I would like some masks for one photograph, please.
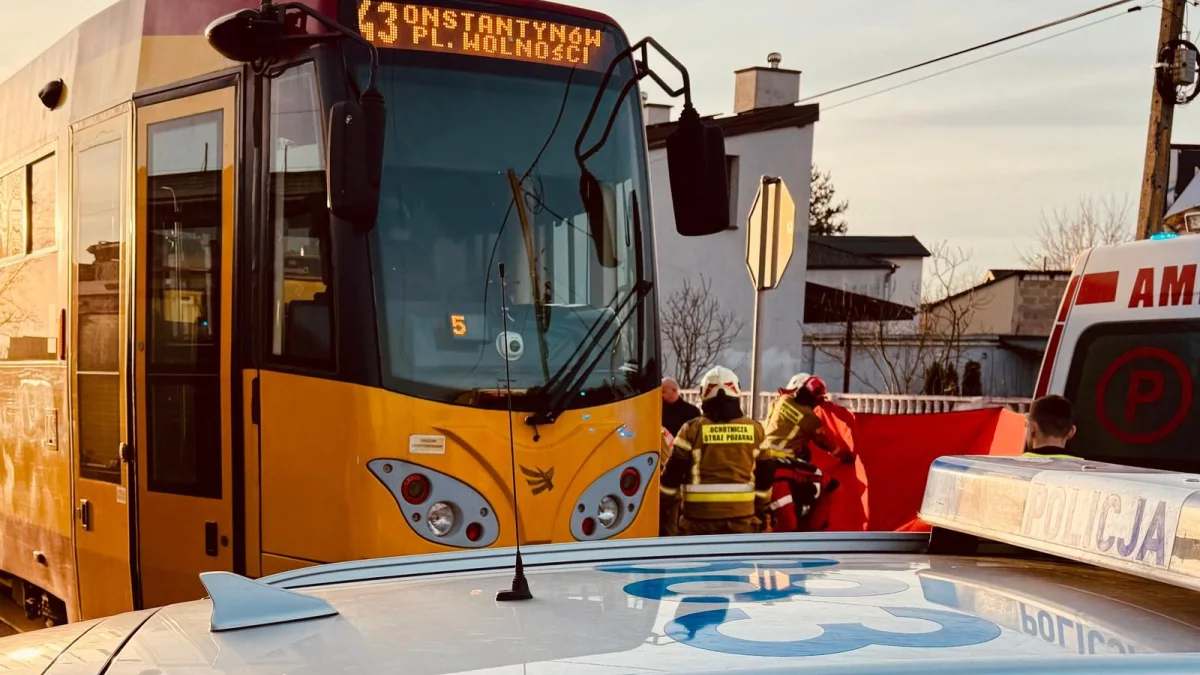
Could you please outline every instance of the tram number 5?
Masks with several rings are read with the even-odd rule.
[[[716,609],[686,615],[675,619],[665,626],[666,636],[682,644],[719,653],[758,657],[798,657],[831,655],[852,651],[873,645],[914,648],[941,648],[970,646],[988,642],[1000,636],[1002,630],[993,623],[971,616],[948,611],[902,607],[884,607],[884,611],[898,618],[922,619],[938,624],[938,630],[918,633],[901,633],[876,630],[859,623],[840,623],[818,624],[824,633],[811,639],[788,641],[759,641],[731,637],[720,632],[720,627],[731,622],[750,619],[741,609]]]

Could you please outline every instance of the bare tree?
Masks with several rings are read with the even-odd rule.
[[[674,376],[682,388],[691,388],[706,370],[714,365],[724,352],[736,341],[743,327],[743,322],[731,311],[723,311],[719,301],[711,292],[711,283],[701,275],[699,285],[695,286],[685,277],[682,288],[673,293],[666,299],[662,319],[662,339],[670,346],[674,363]]]
[[[1034,236],[1035,244],[1021,255],[1022,262],[1028,269],[1045,270],[1070,270],[1080,253],[1095,246],[1121,243],[1132,240],[1134,233],[1134,225],[1127,196],[1119,201],[1112,197],[1096,200],[1090,197],[1080,199],[1074,209],[1057,208],[1048,215],[1043,212],[1038,230]]]
[[[848,334],[852,345],[847,349],[845,334],[839,339],[811,339],[815,348],[843,367],[850,365],[851,378],[876,393],[913,394],[921,392],[927,373],[955,374],[955,389],[964,349],[964,341],[976,313],[987,304],[972,288],[980,277],[968,264],[971,252],[940,242],[932,246],[920,294],[922,306],[918,320],[894,320],[886,316],[850,323]],[[864,373],[871,369],[877,372],[882,383]]]

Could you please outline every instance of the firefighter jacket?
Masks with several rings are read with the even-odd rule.
[[[690,519],[708,520],[749,517],[764,512],[770,499],[775,463],[768,454],[760,450],[764,439],[763,428],[757,421],[745,416],[721,424],[702,416],[685,423],[674,441],[671,457],[661,479],[663,496],[681,496],[683,503],[683,515]]]
[[[810,461],[810,452],[807,446],[810,441],[823,442],[822,422],[812,407],[800,404],[792,396],[780,396],[773,405],[766,424],[763,449],[772,453],[775,458],[790,456],[805,462]]]

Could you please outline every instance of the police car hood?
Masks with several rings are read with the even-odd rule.
[[[299,589],[330,602],[336,616],[222,632],[210,632],[211,602],[207,600],[166,607],[149,617],[118,652],[106,672],[115,675],[221,672],[249,674],[403,673],[413,675],[464,673],[547,673],[580,674],[664,672],[912,672],[922,661],[933,660],[960,672],[985,672],[986,664],[1006,664],[1003,672],[1042,672],[1018,665],[1030,659],[1043,665],[1089,658],[1099,666],[1108,654],[1131,663],[1152,652],[1183,654],[1200,648],[1200,604],[1195,593],[1091,567],[1023,560],[933,557],[911,554],[850,554],[838,555],[702,557],[540,566],[527,571],[534,600],[497,603],[495,593],[510,586],[511,570],[494,570],[359,581]]]

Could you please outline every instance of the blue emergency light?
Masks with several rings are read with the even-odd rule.
[[[1151,235],[1149,238],[1151,240],[1160,240],[1171,239],[1179,237],[1179,234],[1175,232],[1162,232]]]
[[[1031,457],[952,456],[939,458],[931,466],[919,517],[933,526],[1200,591],[1200,475],[1136,468],[1090,461]]]

